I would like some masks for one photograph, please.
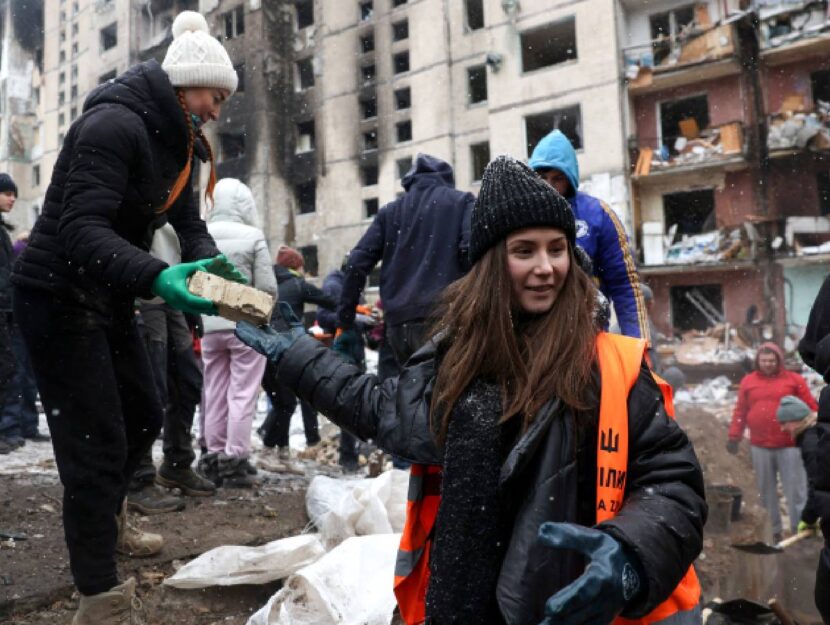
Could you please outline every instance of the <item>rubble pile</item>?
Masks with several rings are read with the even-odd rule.
[[[787,103],[782,111],[772,116],[770,120],[767,142],[769,150],[800,149],[806,149],[817,151],[830,149],[830,104],[817,99],[817,110],[813,112],[802,112],[795,110],[787,110]]]
[[[668,356],[667,361],[673,360],[675,364],[691,366],[718,363],[739,363],[754,359],[755,351],[741,337],[738,331],[727,324],[719,323],[703,331],[694,330],[683,333],[679,343],[670,343],[661,345],[659,350],[664,359]]]
[[[681,240],[671,245],[666,252],[665,263],[670,264],[716,263],[731,260],[744,260],[752,257],[751,247],[744,237],[741,229],[728,229],[724,229],[693,235],[684,235]]]

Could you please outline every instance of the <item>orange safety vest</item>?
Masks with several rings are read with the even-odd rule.
[[[646,341],[607,333],[599,333],[596,343],[601,380],[601,386],[597,464],[597,523],[613,518],[622,506],[628,461],[628,424],[627,401],[629,393],[638,378],[646,347]],[[429,557],[431,546],[431,534],[440,504],[441,466],[414,464],[411,468],[406,518],[395,567],[394,589],[401,616],[407,625],[420,625],[425,619],[425,600],[429,577]],[[634,619],[616,618],[612,625],[647,625],[659,622],[679,612],[691,610],[699,604],[700,586],[692,565],[669,598],[645,617]],[[674,418],[671,387],[656,375],[654,375],[663,395],[666,413]]]

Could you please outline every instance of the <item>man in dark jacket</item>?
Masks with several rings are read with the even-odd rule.
[[[12,348],[11,336],[12,312],[12,287],[10,279],[13,257],[13,249],[9,232],[13,227],[4,222],[3,215],[13,209],[18,193],[17,186],[8,174],[2,173],[0,177],[0,414],[5,403],[15,371],[15,360]],[[24,443],[17,421],[7,423],[3,419],[0,423],[0,454],[7,454]]]
[[[380,296],[384,303],[386,335],[399,363],[403,364],[424,342],[425,321],[442,290],[465,273],[468,268],[467,253],[469,245],[470,215],[475,199],[471,194],[456,190],[452,167],[441,159],[425,154],[418,154],[411,170],[401,179],[406,194],[381,208],[369,228],[350,253],[337,312],[337,327],[350,329],[354,323],[355,309],[368,274],[381,261]]]
[[[830,623],[830,386],[825,386],[820,395],[818,405],[817,424],[805,431],[800,442],[811,489],[811,498],[814,514],[821,518],[821,529],[826,541],[819,557],[814,595],[816,604],[824,623]],[[813,304],[805,334],[799,344],[799,353],[806,364],[823,376],[825,382],[830,383],[830,276],[824,282]]]

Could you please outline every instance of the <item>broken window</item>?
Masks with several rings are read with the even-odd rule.
[[[39,187],[41,182],[40,177],[40,165],[33,165],[32,170],[32,178],[34,187]]]
[[[64,126],[65,122],[65,115],[62,111],[59,115],[58,120],[59,126]]]
[[[482,65],[473,67],[467,69],[468,87],[468,96],[470,104],[486,102],[488,98],[487,87],[487,77],[486,66]]]
[[[230,160],[241,157],[245,154],[245,136],[241,133],[220,133],[219,136],[221,148],[222,160]]]
[[[404,20],[392,24],[393,41],[400,41],[408,39],[409,35],[408,26],[408,20],[404,19]]]
[[[674,144],[680,136],[689,139],[696,138],[700,130],[707,128],[710,122],[707,97],[705,94],[668,102],[660,102],[660,118],[661,144],[666,146],[672,155],[678,154]]]
[[[393,61],[394,73],[397,74],[407,72],[410,70],[410,66],[409,51],[404,51],[393,55]]]
[[[378,198],[369,198],[363,200],[364,214],[365,218],[369,218],[374,217],[378,213],[379,207],[379,202]]]
[[[314,13],[313,0],[300,0],[295,3],[297,29],[301,30],[314,24]]]
[[[65,72],[60,72],[59,75],[59,84],[62,85],[65,83]]]
[[[465,0],[465,12],[466,26],[468,30],[472,31],[480,29],[484,27],[484,17],[483,0]]]
[[[304,270],[307,275],[315,277],[319,274],[318,250],[316,245],[300,246],[298,250],[304,258]]]
[[[371,95],[360,99],[361,115],[363,120],[375,118],[377,115],[377,99],[376,95]]]
[[[525,119],[528,156],[532,153],[533,149],[542,138],[554,130],[558,129],[570,140],[575,150],[582,149],[583,145],[582,139],[581,112],[579,104],[540,114],[529,116]]]
[[[294,193],[298,211],[301,214],[305,214],[314,213],[316,209],[316,181],[312,180],[307,182],[298,184],[294,186]]]
[[[77,116],[77,107],[73,105],[70,109],[70,122],[74,120]]]
[[[244,24],[244,9],[243,5],[239,5],[234,9],[225,13],[223,17],[224,18],[225,32],[225,39],[231,39],[243,35],[245,31]]]
[[[411,91],[409,87],[401,89],[395,90],[394,94],[395,98],[395,106],[396,110],[400,110],[409,109],[411,106]]]
[[[374,81],[376,77],[376,68],[375,64],[369,64],[361,66],[361,77],[363,82],[366,83]]]
[[[360,3],[360,21],[366,21],[371,20],[373,16],[373,3],[370,1],[365,1]]]
[[[299,60],[295,64],[295,77],[297,88],[297,90],[304,90],[313,87],[315,82],[314,77],[313,61],[311,57]]]
[[[371,164],[366,164],[361,166],[360,171],[362,186],[370,186],[378,184],[378,169],[377,165]]]
[[[238,79],[238,83],[236,93],[244,93],[245,87],[245,67],[244,63],[238,65],[234,68],[237,74]]]
[[[360,36],[360,48],[362,53],[368,53],[374,51],[375,47],[374,32],[370,32]]]
[[[412,140],[412,124],[410,120],[405,120],[407,121],[400,122],[396,124],[396,138],[398,143],[404,142]]]
[[[100,85],[101,84],[111,80],[115,79],[117,75],[117,70],[112,70],[100,76],[98,81]]]
[[[820,214],[825,216],[830,215],[830,171],[825,171],[817,173],[817,183]]]
[[[73,64],[71,67],[71,76],[73,80],[78,78],[78,71],[77,67],[78,66]]]
[[[723,317],[724,310],[723,303],[722,284],[708,284],[693,286],[670,286],[670,298],[673,329],[682,332],[690,330],[705,330],[714,325],[710,319],[713,315]]]
[[[363,147],[364,151],[374,150],[378,149],[378,137],[376,128],[364,133],[363,134]]]
[[[78,43],[76,42],[72,44],[71,54],[72,53],[73,58],[78,55],[79,50]],[[113,46],[116,45],[117,42],[113,42]]]
[[[78,96],[78,89],[77,85],[72,85],[70,89],[70,99],[75,100]]]
[[[826,103],[830,103],[830,70],[824,70],[811,73],[811,84],[814,107],[816,107],[819,100]]]
[[[100,30],[100,40],[101,50],[104,51],[111,49],[117,45],[117,22],[111,24]],[[76,48],[77,44],[75,44]]]
[[[577,58],[577,50],[575,24],[575,18],[571,17],[566,19],[539,27],[520,34],[522,54],[522,67],[524,72],[528,72],[562,63]]]
[[[296,152],[299,153],[314,151],[315,147],[315,125],[313,120],[297,123],[297,137]]]
[[[676,240],[680,240],[683,235],[693,235],[714,230],[716,226],[715,219],[715,201],[713,189],[702,190],[667,194],[663,196],[664,220],[667,234],[674,225],[677,225]]]
[[[408,172],[412,166],[413,160],[410,156],[396,161],[397,170],[399,178],[403,178]]]
[[[395,8],[406,4],[408,0],[392,0],[392,8]]]
[[[62,106],[65,102],[65,93],[64,91],[60,91],[58,95],[58,104]]]
[[[59,61],[60,63],[64,63],[66,60],[66,54],[65,50],[60,50],[59,55]]]
[[[489,142],[484,142],[480,143],[470,145],[472,169],[472,176],[473,181],[479,181],[482,179],[484,171],[490,160],[490,149]]]
[[[651,37],[655,64],[659,64],[671,54],[676,37],[685,29],[689,29],[695,19],[695,11],[693,5],[664,12],[656,13],[649,16]]]
[[[66,31],[63,29],[61,29],[60,34],[59,41],[60,43],[64,43],[66,40]]]

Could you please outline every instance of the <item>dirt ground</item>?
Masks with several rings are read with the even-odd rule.
[[[185,511],[146,517],[130,515],[140,528],[163,534],[166,546],[160,556],[144,559],[119,559],[119,570],[122,580],[134,575],[140,582],[139,594],[144,604],[148,623],[176,623],[182,625],[241,625],[279,588],[279,584],[198,591],[177,590],[159,585],[162,580],[173,573],[178,565],[219,545],[257,545],[299,533],[308,522],[305,507],[306,478],[269,475],[259,488],[248,490],[222,489],[212,498],[188,498]],[[0,530],[25,533],[29,539],[0,545],[0,622],[17,625],[62,625],[70,623],[77,604],[77,595],[73,591],[61,523],[61,486],[53,475],[37,475],[30,477],[0,476]]]

